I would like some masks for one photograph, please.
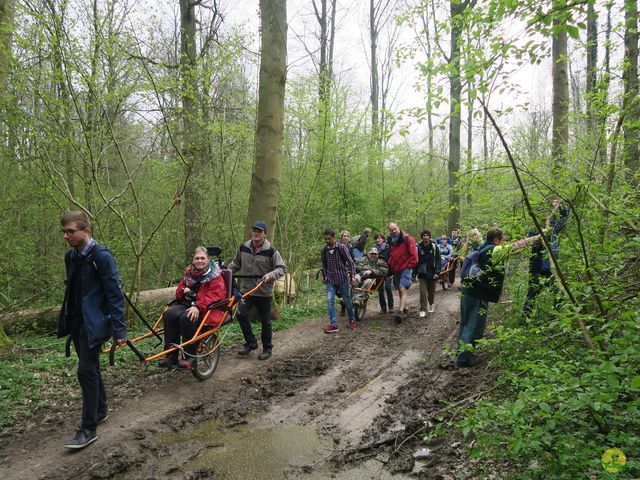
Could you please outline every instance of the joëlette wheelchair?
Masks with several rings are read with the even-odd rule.
[[[374,280],[368,286],[367,288],[357,287],[352,287],[351,291],[352,301],[354,309],[354,314],[356,321],[360,321],[364,318],[368,303],[369,295],[378,291],[385,281],[385,276],[380,277],[376,276],[372,276],[368,278]]]
[[[200,320],[199,325],[192,338],[179,344],[173,344],[170,348],[154,354],[147,354],[140,350],[136,344],[144,340],[155,337],[159,342],[154,348],[164,345],[163,332],[164,334],[163,317],[165,312],[175,301],[166,304],[158,319],[153,326],[148,323],[127,296],[125,297],[131,308],[149,329],[149,332],[132,339],[127,339],[126,343],[133,351],[140,361],[146,365],[168,354],[178,351],[187,356],[184,347],[194,344],[198,345],[196,355],[190,355],[196,359],[195,365],[191,370],[192,374],[199,380],[204,381],[213,375],[219,363],[220,347],[228,331],[225,327],[233,322],[240,302],[260,288],[263,282],[259,281],[256,287],[242,295],[235,286],[235,278],[261,278],[258,276],[232,275],[232,271],[224,267],[219,255],[223,250],[219,247],[207,247],[208,254],[220,265],[227,289],[227,294],[225,298],[208,305],[206,312]],[[207,319],[213,310],[222,310],[224,314],[220,322],[215,326],[206,326]],[[120,347],[114,342],[110,348],[105,348],[102,353],[109,353],[109,362],[113,366],[115,351]]]

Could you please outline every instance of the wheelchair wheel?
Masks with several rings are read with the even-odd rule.
[[[198,349],[198,361],[196,367],[192,369],[192,373],[198,380],[203,381],[211,377],[216,369],[219,361],[220,351],[218,334],[213,334],[200,342]]]
[[[368,299],[364,298],[356,304],[354,304],[354,308],[355,320],[358,321],[362,321],[365,315]]]

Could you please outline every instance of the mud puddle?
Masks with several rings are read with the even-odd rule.
[[[177,432],[161,433],[156,440],[158,445],[175,453],[163,463],[175,462],[175,457],[180,456],[180,452],[199,452],[195,456],[171,473],[175,474],[189,472],[213,471],[217,479],[238,480],[250,478],[256,480],[268,480],[276,478],[287,478],[291,472],[313,464],[330,453],[333,447],[332,439],[319,435],[314,425],[294,425],[286,424],[271,426],[261,425],[260,418],[250,418],[247,423],[227,427],[219,420],[205,421],[192,428]],[[137,478],[139,472],[132,471],[132,475],[123,478]]]

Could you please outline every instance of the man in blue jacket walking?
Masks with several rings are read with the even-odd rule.
[[[82,449],[97,439],[97,425],[107,419],[108,413],[106,393],[100,371],[99,357],[103,345],[111,336],[119,346],[125,345],[127,336],[125,324],[124,303],[124,296],[120,287],[121,281],[113,254],[104,246],[98,245],[91,235],[89,218],[83,211],[71,211],[63,215],[60,222],[65,240],[71,248],[65,254],[66,280],[66,289],[58,326],[58,337],[71,335],[79,361],[77,373],[82,392],[83,405],[81,422],[75,436],[64,445],[68,449]]]

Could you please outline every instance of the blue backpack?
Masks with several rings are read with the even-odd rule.
[[[480,261],[482,254],[492,247],[494,245],[488,245],[481,249],[470,253],[466,256],[461,269],[461,278],[463,282],[471,283],[479,278],[483,274],[484,270],[481,265]]]

